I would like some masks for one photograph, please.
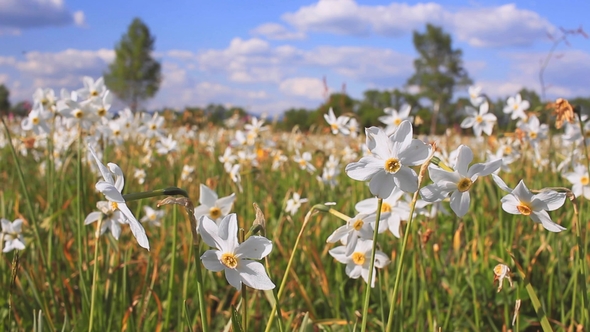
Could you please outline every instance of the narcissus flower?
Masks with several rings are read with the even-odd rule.
[[[479,163],[469,166],[473,158],[473,154],[470,148],[464,145],[459,145],[457,159],[454,172],[448,171],[433,165],[429,165],[429,174],[434,183],[421,189],[420,193],[423,199],[428,202],[436,202],[442,200],[451,192],[450,205],[458,217],[463,217],[468,211],[470,204],[470,197],[469,190],[478,178],[480,176],[485,176],[491,174],[499,168],[502,163],[501,159],[485,163]]]
[[[264,266],[260,263],[253,260],[259,260],[267,256],[272,250],[272,242],[263,236],[251,236],[242,243],[238,243],[238,224],[236,214],[230,214],[222,219],[219,225],[205,215],[199,221],[197,229],[203,240],[206,244],[217,249],[208,250],[201,256],[201,260],[206,268],[214,272],[225,271],[225,276],[230,285],[240,291],[243,283],[252,288],[262,290],[267,290],[275,288],[275,284],[270,279],[266,273]]]
[[[370,192],[379,198],[387,198],[397,186],[405,192],[415,192],[418,188],[418,181],[416,172],[408,166],[416,166],[425,162],[430,155],[431,147],[422,141],[412,138],[413,132],[411,123],[405,119],[400,125],[396,132],[388,137],[381,128],[373,127],[366,129],[366,144],[371,153],[358,161],[348,164],[345,170],[350,178],[360,181],[369,181]]]
[[[4,241],[4,245],[2,251],[3,253],[9,252],[15,249],[20,250],[25,249],[24,239],[21,233],[23,220],[21,219],[17,219],[12,222],[3,218],[0,220],[2,231],[0,234],[0,236]]]
[[[473,128],[473,131],[476,137],[481,137],[482,130],[486,135],[491,135],[493,130],[494,124],[496,123],[497,119],[495,115],[491,113],[488,113],[489,108],[489,104],[487,102],[483,102],[479,107],[479,111],[477,111],[471,107],[467,106],[466,111],[468,117],[463,120],[461,124],[461,128]]]
[[[552,211],[557,209],[565,203],[566,194],[557,192],[552,190],[545,190],[538,194],[533,194],[526,186],[522,180],[518,184],[514,189],[509,188],[500,177],[493,174],[492,176],[498,187],[510,193],[501,199],[503,210],[511,214],[519,214],[529,216],[534,222],[541,223],[546,230],[553,232],[560,232],[566,228],[552,221],[547,211]]]
[[[102,217],[100,235],[104,234],[109,229],[114,238],[118,240],[121,232],[121,224],[126,224],[126,218],[119,209],[114,209],[110,202],[104,201],[99,201],[96,205],[100,212],[96,211],[90,213],[85,219],[84,224],[87,225],[97,221]]]
[[[161,221],[166,211],[162,210],[156,210],[150,207],[151,206],[144,205],[143,208],[145,215],[139,220],[143,223],[147,223],[146,222],[153,226],[158,227],[162,226],[161,225]]]
[[[140,246],[149,250],[149,242],[144,229],[127,206],[121,192],[124,186],[124,177],[122,171],[119,166],[113,163],[108,163],[108,168],[100,161],[92,147],[88,145],[88,148],[95,160],[102,175],[103,179],[96,183],[96,189],[105,195],[105,197],[110,203],[113,210],[119,209],[126,218],[130,226],[132,232],[137,241]]]
[[[287,204],[284,211],[293,215],[298,211],[302,204],[303,203],[305,203],[309,200],[306,198],[301,198],[299,193],[295,192],[294,192],[292,198],[287,201]]]
[[[365,282],[369,283],[369,272],[373,242],[372,240],[360,239],[350,253],[345,246],[341,246],[334,248],[329,251],[330,255],[340,262],[346,265],[346,274],[351,278],[355,279],[362,277]],[[370,284],[373,288],[375,284],[376,268],[384,268],[390,261],[386,254],[378,250],[375,253],[375,262],[371,281]]]
[[[350,129],[346,126],[351,117],[346,116],[342,116],[336,117],[331,107],[328,114],[324,114],[324,118],[330,126],[332,134],[336,134],[341,133],[345,135],[350,134]]]
[[[564,173],[564,177],[573,184],[572,191],[576,197],[585,197],[586,199],[590,199],[590,179],[587,167],[581,164],[576,164],[574,167],[573,172]]]

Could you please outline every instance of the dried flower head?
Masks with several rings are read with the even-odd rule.
[[[513,287],[513,284],[510,275],[510,270],[508,266],[504,264],[499,264],[494,267],[493,272],[494,270],[494,283],[499,280],[498,291],[499,292],[500,292],[502,288],[503,284],[503,279],[508,279],[509,282],[511,287]]]
[[[565,99],[559,98],[553,103],[549,103],[546,108],[552,108],[556,116],[556,120],[555,125],[558,130],[563,126],[565,120],[570,123],[573,123],[575,118],[573,106]]]

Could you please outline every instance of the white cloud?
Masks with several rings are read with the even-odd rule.
[[[292,25],[301,31],[311,31],[347,35],[366,35],[373,33],[390,37],[396,37],[417,30],[421,30],[428,23],[440,26],[456,35],[459,40],[464,41],[475,47],[496,47],[529,45],[544,37],[548,31],[552,31],[556,28],[537,13],[527,10],[517,8],[515,4],[511,4],[495,7],[467,8],[460,8],[453,11],[449,11],[439,4],[431,2],[412,5],[393,2],[388,5],[371,6],[358,4],[353,0],[319,0],[316,4],[302,7],[294,13],[287,13],[282,16],[283,20]]]
[[[274,23],[267,23],[261,25],[250,31],[251,34],[256,35],[260,35],[272,40],[297,40],[304,39],[306,36],[304,32],[298,31],[290,31],[280,24]]]
[[[302,97],[314,100],[322,100],[324,97],[325,87],[323,81],[319,79],[310,77],[298,77],[296,78],[291,78],[287,79],[280,83],[279,88],[280,91],[287,95]]]
[[[85,19],[85,15],[83,11],[77,11],[73,13],[73,17],[75,25],[80,26],[85,26],[86,24]]]
[[[11,31],[17,31],[21,29],[49,26],[60,26],[72,24],[80,25],[84,25],[84,13],[81,11],[71,12],[66,7],[63,0],[2,0],[0,3],[0,27],[14,29]]]

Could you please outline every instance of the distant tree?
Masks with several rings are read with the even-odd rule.
[[[104,75],[105,83],[110,90],[120,99],[127,103],[132,111],[136,111],[141,101],[153,97],[159,89],[161,78],[161,64],[153,58],[151,54],[154,48],[155,39],[150,33],[149,29],[139,18],[135,18],[130,25],[126,33],[122,37],[115,49],[116,56],[114,62],[109,65],[109,69]]]
[[[282,121],[281,126],[285,131],[290,131],[296,126],[302,131],[308,131],[310,128],[310,116],[312,113],[312,111],[302,108],[298,109],[292,108],[284,112]]]
[[[420,33],[416,31],[413,34],[413,42],[419,56],[414,62],[415,74],[409,78],[407,84],[417,86],[421,89],[418,94],[419,97],[428,99],[432,105],[433,112],[431,120],[430,133],[431,135],[435,134],[436,126],[439,113],[442,109],[444,115],[445,111],[452,110],[449,106],[455,88],[472,84],[466,71],[463,67],[462,58],[462,51],[459,49],[453,49],[451,36],[443,31],[442,28],[427,24],[425,33]]]
[[[4,84],[0,84],[0,114],[5,114],[10,110],[10,106],[9,95],[10,95],[9,91]]]

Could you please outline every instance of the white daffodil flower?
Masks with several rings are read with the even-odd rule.
[[[100,235],[104,234],[109,229],[114,238],[118,240],[121,232],[121,224],[126,224],[126,218],[119,209],[113,209],[113,205],[106,201],[99,201],[96,205],[100,212],[96,211],[90,213],[85,219],[84,224],[87,225],[97,221],[102,217]]]
[[[156,210],[150,207],[150,206],[145,205],[143,208],[145,215],[140,220],[140,222],[144,223],[148,223],[153,226],[157,227],[161,227],[161,222],[164,216],[165,212],[164,210]]]
[[[526,120],[527,116],[525,112],[530,106],[530,103],[526,100],[522,100],[521,94],[518,94],[514,97],[508,97],[506,105],[502,111],[506,114],[511,114],[511,119],[515,119],[520,118],[518,119]]]
[[[201,216],[205,215],[214,221],[218,222],[231,211],[235,198],[235,193],[225,197],[219,198],[218,197],[217,193],[205,185],[200,184],[200,193],[199,202],[200,204],[194,211],[195,218],[198,220]]]
[[[49,126],[47,124],[47,120],[53,117],[53,113],[49,111],[45,110],[44,105],[38,102],[29,113],[27,117],[22,120],[21,124],[21,128],[26,131],[32,130],[36,135],[45,134],[49,134],[50,132]]]
[[[351,117],[346,116],[342,116],[336,117],[334,113],[332,108],[330,108],[328,114],[324,114],[324,118],[330,126],[333,135],[340,133],[344,135],[350,134],[350,129],[346,126]]]
[[[341,263],[346,264],[346,273],[350,278],[357,279],[361,276],[365,282],[369,283],[369,270],[370,266],[373,241],[368,239],[359,239],[352,251],[349,253],[347,247],[341,246],[331,249],[329,252],[331,256]],[[376,268],[384,268],[390,261],[386,254],[378,250],[375,253],[375,262],[370,286],[375,287]]]
[[[389,197],[383,199],[381,210],[381,222],[386,225],[395,237],[400,238],[400,225],[402,220],[409,220],[410,212],[410,205],[405,201],[401,200],[404,193],[401,189],[395,188]],[[378,199],[373,197],[358,202],[355,206],[357,212],[365,214],[376,214]]]
[[[24,239],[22,235],[22,227],[23,219],[17,219],[12,222],[3,218],[0,220],[2,231],[0,235],[0,238],[4,240],[4,245],[2,251],[3,253],[9,252],[15,249],[20,250],[24,250],[25,246]]]
[[[295,192],[294,192],[292,198],[288,200],[285,208],[285,212],[290,213],[288,214],[294,215],[299,209],[301,207],[302,203],[305,203],[309,200],[306,198],[301,198],[299,193]]]
[[[95,97],[102,97],[105,92],[108,91],[105,86],[103,77],[100,77],[95,81],[92,77],[86,76],[83,79],[84,88],[77,90],[77,93],[80,98],[87,99],[91,99]]]
[[[513,214],[519,214],[529,216],[535,223],[541,223],[546,230],[553,232],[560,232],[567,229],[552,221],[547,211],[552,211],[557,209],[565,203],[566,194],[557,192],[552,190],[545,190],[538,194],[533,194],[526,186],[522,180],[519,183],[514,189],[509,188],[502,179],[494,173],[492,176],[497,185],[503,190],[509,193],[501,199],[502,205],[502,209],[508,213]]]
[[[144,229],[127,206],[121,192],[124,186],[124,176],[119,166],[113,163],[108,163],[108,168],[104,165],[102,163],[91,146],[87,146],[93,156],[103,177],[103,180],[96,182],[96,189],[105,195],[105,197],[110,203],[113,210],[119,209],[126,218],[130,226],[132,232],[137,241],[140,246],[149,250],[149,242]]]
[[[453,172],[444,170],[433,165],[429,165],[429,174],[434,183],[421,189],[420,193],[423,199],[428,202],[436,202],[442,200],[451,192],[450,204],[451,208],[458,217],[463,217],[468,211],[470,204],[470,197],[469,190],[478,178],[480,176],[485,176],[491,174],[501,166],[503,160],[499,159],[491,162],[473,164],[470,168],[469,165],[473,159],[473,154],[470,148],[464,145],[460,145],[458,149],[457,160]]]
[[[574,167],[573,172],[564,173],[564,177],[573,184],[572,191],[576,197],[585,197],[586,199],[590,199],[590,179],[587,167],[581,164],[576,164]]]
[[[269,290],[275,288],[275,284],[270,279],[266,273],[264,266],[260,263],[253,260],[259,260],[267,256],[272,251],[272,242],[266,238],[261,236],[251,236],[242,243],[238,243],[238,224],[236,214],[230,214],[222,219],[219,225],[206,216],[202,216],[199,221],[197,229],[203,240],[206,244],[217,249],[211,250],[207,250],[201,257],[204,266],[209,270],[216,272],[225,271],[225,276],[228,282],[240,292],[243,283],[252,288],[262,290]]]
[[[497,120],[496,116],[492,113],[488,113],[489,109],[489,105],[486,101],[479,106],[479,112],[472,108],[468,106],[466,110],[468,117],[463,120],[461,124],[461,128],[473,128],[473,131],[476,137],[480,137],[482,132],[482,131],[489,136],[492,134],[493,128]]]
[[[418,166],[427,160],[431,152],[431,146],[413,138],[413,131],[411,123],[405,119],[400,125],[397,131],[392,135],[388,137],[381,128],[373,127],[366,129],[366,144],[371,153],[358,161],[347,165],[345,170],[350,178],[360,181],[369,181],[370,192],[380,198],[389,197],[396,186],[406,192],[415,192],[418,188],[418,181],[416,172],[408,166]]]
[[[293,156],[293,160],[299,165],[302,170],[306,170],[311,173],[315,172],[316,168],[311,164],[312,157],[311,152],[307,151],[302,154],[300,154],[299,150],[296,150],[296,154],[297,155]]]
[[[411,111],[411,106],[407,104],[402,106],[399,112],[393,108],[385,108],[384,111],[385,115],[378,118],[382,123],[386,125],[385,132],[389,135],[393,134],[398,128],[404,120],[408,120],[409,122],[413,122],[414,117],[409,115]]]
[[[355,248],[359,238],[366,239],[372,239],[374,232],[374,224],[376,220],[376,214],[366,214],[360,213],[349,219],[346,224],[336,229],[326,240],[327,243],[334,243],[338,241],[347,246],[347,254],[351,254]],[[379,234],[387,230],[387,223],[380,223],[379,230]],[[390,213],[386,213],[381,216],[382,220],[388,217]]]
[[[535,115],[531,115],[526,122],[522,122],[518,127],[526,134],[526,138],[531,145],[536,148],[542,140],[546,139],[548,134],[549,128],[547,124],[541,124],[539,120]]]

